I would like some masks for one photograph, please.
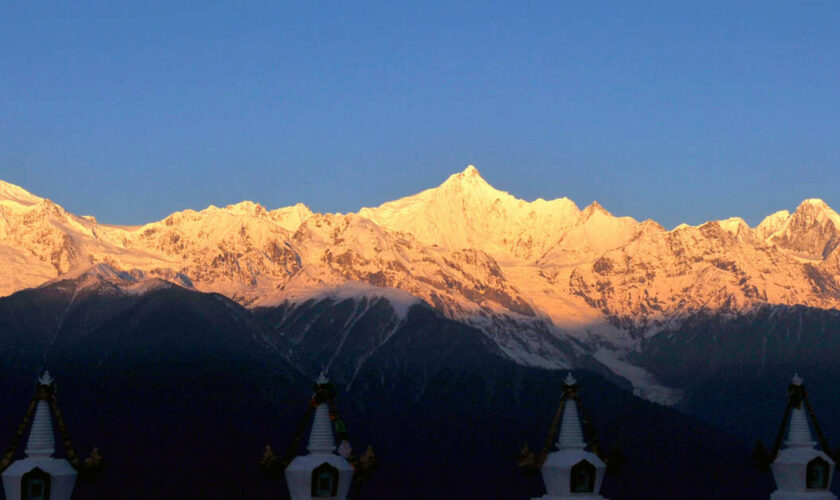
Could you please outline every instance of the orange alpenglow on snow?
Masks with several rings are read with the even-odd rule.
[[[59,205],[5,182],[0,185],[0,295],[58,280],[73,279],[88,287],[108,282],[124,293],[143,293],[152,288],[175,285],[225,295],[250,308],[330,296],[389,301],[400,319],[416,303],[424,301],[448,317],[484,331],[506,357],[521,364],[557,369],[575,367],[569,351],[557,345],[569,339],[597,346],[590,355],[611,371],[630,382],[638,395],[665,404],[675,404],[682,396],[633,363],[631,354],[644,339],[702,310],[741,315],[768,304],[799,305],[825,309],[840,308],[840,216],[822,200],[805,200],[794,212],[778,211],[753,228],[738,217],[668,230],[653,221],[613,215],[596,201],[582,210],[569,199],[523,201],[488,184],[471,165],[438,186],[416,194],[347,214],[315,214],[303,204],[271,210],[252,202],[173,213],[165,219],[140,226],[113,226],[67,212]]]

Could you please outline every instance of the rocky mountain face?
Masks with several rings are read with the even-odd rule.
[[[840,217],[824,201],[817,199],[810,199],[804,201],[792,216],[787,217],[777,230],[770,232],[768,227],[769,237],[775,245],[799,256],[804,259],[820,261],[828,257],[840,243]]]
[[[581,210],[569,199],[522,201],[487,184],[472,166],[437,187],[354,214],[316,214],[301,204],[272,211],[252,202],[176,213],[160,221],[136,227],[111,226],[68,213],[57,204],[0,181],[0,293],[7,294],[57,279],[80,275],[95,265],[104,280],[139,289],[153,279],[200,291],[220,293],[249,308],[282,307],[287,311],[300,310],[310,300],[336,295],[386,299],[400,308],[419,299],[445,316],[483,332],[503,356],[524,365],[554,368],[587,365],[625,379],[643,396],[668,404],[679,401],[680,392],[671,390],[640,360],[652,337],[678,330],[684,322],[702,315],[741,316],[766,307],[801,305],[816,309],[837,309],[840,302],[840,216],[821,200],[806,200],[792,213],[781,211],[769,216],[753,229],[738,217],[668,230],[655,222],[614,216],[596,202]]]

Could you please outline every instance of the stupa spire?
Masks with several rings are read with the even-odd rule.
[[[577,403],[574,399],[569,398],[566,402],[563,412],[559,435],[557,443],[557,448],[561,450],[568,449],[576,449],[581,450],[585,449],[586,445],[579,418]],[[573,376],[569,374],[565,381],[567,385],[574,385],[575,381]],[[571,376],[572,383],[569,382]]]
[[[794,408],[792,410],[788,432],[787,439],[784,443],[786,447],[809,448],[813,448],[816,443],[812,437],[804,408]]]
[[[317,405],[315,412],[311,431],[307,449],[311,454],[331,454],[335,449],[335,440],[329,414],[329,403],[325,401]],[[319,386],[323,386],[329,384],[329,380],[323,371],[315,382]]]
[[[35,413],[32,423],[25,451],[26,456],[30,458],[47,458],[52,457],[55,451],[55,442],[52,419],[49,404],[43,400],[38,401]]]
[[[32,422],[25,452],[27,457],[36,458],[47,458],[52,457],[55,452],[55,441],[51,411],[48,402],[44,399],[40,399],[37,404],[35,414]],[[53,380],[48,370],[37,380],[41,386],[52,387]]]

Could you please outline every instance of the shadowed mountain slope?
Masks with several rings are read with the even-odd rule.
[[[523,443],[539,450],[559,396],[561,372],[524,367],[506,359],[480,331],[445,318],[427,305],[413,305],[402,315],[385,300],[363,308],[352,299],[311,304],[321,323],[312,331],[284,327],[295,312],[278,308],[250,311],[219,295],[199,293],[164,284],[139,294],[128,294],[88,276],[0,298],[0,333],[6,365],[0,383],[6,409],[0,423],[11,434],[31,395],[34,373],[46,366],[57,376],[62,408],[76,448],[85,456],[94,444],[100,446],[108,466],[96,484],[79,483],[79,499],[118,495],[122,498],[231,498],[247,493],[258,498],[282,498],[283,485],[264,479],[256,465],[267,442],[282,455],[306,409],[311,390],[307,376],[328,363],[341,392],[338,403],[358,452],[371,442],[383,464],[372,480],[354,493],[356,498],[388,498],[397,490],[409,498],[462,496],[507,499],[540,495],[540,480],[521,477],[515,461]],[[578,372],[586,405],[606,449],[619,442],[626,457],[625,473],[607,478],[604,492],[614,498],[650,498],[647,485],[656,480],[663,498],[672,498],[687,485],[719,498],[756,498],[770,486],[749,469],[748,446],[673,410],[646,402],[592,372]],[[346,328],[350,316],[363,328]],[[708,476],[722,479],[708,486]]]

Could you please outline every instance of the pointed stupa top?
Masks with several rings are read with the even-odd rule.
[[[810,430],[807,417],[801,402],[797,407],[792,408],[788,431],[787,439],[785,442],[785,447],[806,448],[813,448],[816,443],[813,439]],[[791,380],[791,384],[797,387],[801,387],[804,381],[796,372]]]
[[[332,454],[336,447],[329,411],[329,404],[322,402],[317,405],[315,412],[310,436],[307,449],[311,454]],[[329,378],[323,369],[315,382],[319,386],[329,384]]]
[[[558,449],[562,450],[567,449],[577,449],[582,450],[586,447],[580,422],[578,412],[577,402],[569,396],[565,402],[557,445]],[[577,381],[570,371],[564,379],[564,390],[568,392],[576,385]]]
[[[787,439],[784,446],[791,448],[813,448],[816,443],[812,438],[804,408],[793,408],[792,410]]]
[[[568,399],[565,405],[562,418],[560,431],[557,443],[557,447],[561,450],[568,449],[577,449],[581,450],[585,449],[586,445],[579,419],[577,404],[574,400]]]
[[[32,422],[26,448],[25,453],[28,458],[51,458],[55,451],[55,441],[51,415],[49,405],[46,401],[41,400],[37,404],[34,418]]]
[[[55,440],[50,406],[47,400],[42,397],[38,401],[27,442],[25,453],[28,458],[50,458],[55,452]],[[47,388],[51,388],[53,379],[47,370],[38,379],[39,384]]]
[[[318,405],[316,409],[307,449],[312,454],[332,454],[335,449],[335,441],[331,423],[329,417],[329,409],[327,403],[323,403]]]

